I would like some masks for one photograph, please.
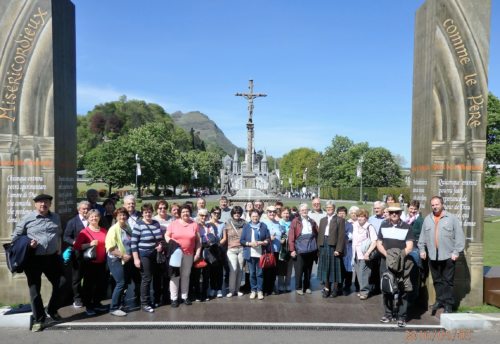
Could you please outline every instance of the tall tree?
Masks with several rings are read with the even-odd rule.
[[[500,164],[500,100],[491,93],[489,93],[487,110],[488,112],[487,138],[486,155],[487,166],[486,169],[486,176],[485,181],[486,185],[492,185],[496,183],[497,169],[487,165],[496,165]]]
[[[283,187],[287,189],[291,187],[289,181],[291,177],[292,183],[292,189],[298,189],[304,186],[316,186],[318,182],[316,170],[317,170],[317,166],[320,160],[320,154],[313,149],[307,148],[299,148],[292,150],[283,156],[280,161],[280,167],[281,177],[284,182]]]

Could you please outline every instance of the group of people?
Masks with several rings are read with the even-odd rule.
[[[400,327],[406,326],[408,294],[413,288],[407,275],[414,265],[422,267],[422,260],[428,260],[436,291],[436,303],[431,307],[434,313],[441,307],[446,312],[452,312],[454,263],[464,248],[464,235],[457,218],[444,210],[442,197],[436,196],[431,199],[432,214],[423,219],[419,213],[419,201],[409,202],[407,214],[397,203],[375,202],[371,218],[367,209],[338,207],[331,201],[326,202],[324,211],[319,197],[312,198],[312,210],[305,202],[293,210],[279,201],[265,208],[262,201],[247,202],[243,208],[237,205],[229,207],[228,199],[222,195],[218,205],[208,211],[204,198],[197,199],[196,206],[188,203],[182,205],[161,200],[153,204],[144,202],[139,213],[133,195],[124,196],[123,207],[116,208],[117,197],[112,197],[99,206],[95,190],[89,190],[86,200],[78,203],[78,214],[68,222],[63,233],[58,215],[50,211],[52,196],[42,194],[34,198],[35,210],[18,223],[12,241],[26,235],[34,252],[25,266],[33,309],[34,331],[41,330],[47,317],[40,294],[41,274],[45,274],[54,288],[47,312],[54,321],[62,319],[57,311],[61,303],[59,290],[65,262],[72,270],[73,307],[84,307],[88,316],[107,311],[116,316],[128,315],[124,295],[134,281],[134,299],[143,311],[150,313],[165,303],[176,309],[182,303],[188,306],[193,302],[225,297],[241,297],[249,291],[249,298],[261,300],[267,295],[291,292],[293,270],[295,275],[294,289],[297,295],[312,294],[311,279],[314,261],[318,263],[317,276],[323,287],[321,295],[325,298],[350,294],[353,282],[359,299],[364,300],[379,292],[388,273],[396,280],[397,297],[382,289],[384,312],[380,322],[397,320]],[[108,286],[109,274],[114,282],[110,306],[101,304]],[[61,260],[61,238],[66,248]],[[270,256],[272,264],[263,264]]]

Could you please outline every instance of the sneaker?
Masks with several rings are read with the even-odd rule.
[[[223,291],[219,290],[217,292],[217,298],[222,298],[223,296],[222,292]]]
[[[360,300],[366,300],[368,297],[368,295],[366,294],[362,294],[359,296]]]
[[[122,310],[118,309],[111,311],[110,314],[116,316],[122,317],[127,315],[127,313]]]
[[[322,291],[322,297],[324,298],[328,298],[330,294],[330,291],[328,289],[324,288]]]
[[[407,327],[406,326],[406,321],[401,319],[399,321],[398,319],[397,326],[401,328]]]
[[[172,308],[176,308],[179,307],[179,304],[177,300],[172,300],[171,302],[171,306]]]
[[[230,298],[234,295],[232,293],[228,293],[226,296],[228,298]]]
[[[195,299],[195,302],[201,302],[201,299],[197,299],[199,298]]]
[[[264,299],[264,295],[262,291],[259,291],[258,294],[258,298],[259,300],[263,300]]]
[[[255,299],[256,297],[256,292],[252,291],[250,295],[250,299]]]
[[[193,304],[192,303],[190,299],[188,298],[183,300],[185,305],[189,306]]]
[[[43,329],[43,323],[39,322],[36,322],[32,324],[32,326],[31,331],[34,332],[41,332]]]
[[[312,294],[312,290],[308,288],[309,289],[306,289],[305,293],[308,294]]]
[[[242,296],[245,294],[242,292],[238,292],[237,294],[238,296]]]
[[[383,316],[380,320],[380,322],[385,323],[390,323],[392,319],[391,318],[387,316]]]
[[[83,307],[83,303],[79,300],[77,300],[73,303],[73,307],[76,308],[81,308]]]
[[[154,312],[154,308],[150,307],[152,306],[147,305],[145,306],[143,306],[142,309],[143,311],[148,313],[152,313]]]
[[[296,293],[299,295],[304,295],[304,292],[303,291],[299,289],[300,290],[296,290]]]
[[[95,316],[97,314],[95,310],[91,308],[87,308],[85,312],[87,316]]]

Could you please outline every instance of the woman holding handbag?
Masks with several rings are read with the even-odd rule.
[[[143,218],[138,220],[132,231],[131,247],[135,267],[140,269],[142,278],[141,289],[141,306],[143,311],[149,313],[153,313],[155,304],[159,304],[161,295],[160,286],[161,288],[161,264],[163,263],[158,261],[158,253],[162,254],[163,246],[161,242],[163,238],[159,222],[153,219],[153,206],[149,203],[144,203],[141,208]],[[153,293],[154,301],[151,297],[151,283],[153,283]]]
[[[251,222],[244,224],[240,242],[243,247],[243,256],[247,263],[250,273],[250,282],[251,290],[250,299],[255,299],[257,295],[259,300],[264,299],[263,288],[263,271],[259,263],[261,255],[265,253],[266,247],[270,244],[271,240],[269,231],[266,225],[260,221],[260,215],[258,210],[252,210],[250,213]]]
[[[267,214],[267,218],[264,222],[268,228],[272,245],[273,253],[274,254],[277,265],[279,261],[279,253],[281,249],[281,243],[282,237],[284,233],[278,219],[276,206],[268,206],[266,210]],[[279,290],[284,290],[284,278],[278,278],[278,289],[275,285],[278,269],[278,265],[264,270],[264,295],[277,294]]]
[[[108,310],[101,303],[107,285],[106,270],[106,257],[105,240],[107,232],[104,228],[99,226],[99,222],[101,217],[100,213],[96,208],[88,211],[87,215],[88,219],[88,226],[79,233],[74,245],[75,249],[80,251],[83,257],[82,268],[83,281],[82,290],[82,298],[83,304],[86,308],[86,314],[89,316],[95,316],[97,311],[102,312]]]
[[[290,252],[292,259],[295,259],[295,265],[294,263],[296,283],[295,285],[297,294],[302,295],[307,294],[311,294],[310,283],[312,268],[314,260],[317,256],[317,239],[318,229],[315,221],[309,218],[308,213],[308,205],[304,203],[299,206],[300,216],[294,218],[290,227],[288,239]]]

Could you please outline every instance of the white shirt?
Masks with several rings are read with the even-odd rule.
[[[325,234],[323,235],[328,236],[329,234],[329,229],[330,223],[334,215],[332,214],[331,216],[327,216],[328,219],[326,228],[325,230]]]
[[[303,226],[301,234],[303,235],[308,234],[312,234],[312,228],[311,224],[308,220],[308,218],[302,218],[302,224]]]

